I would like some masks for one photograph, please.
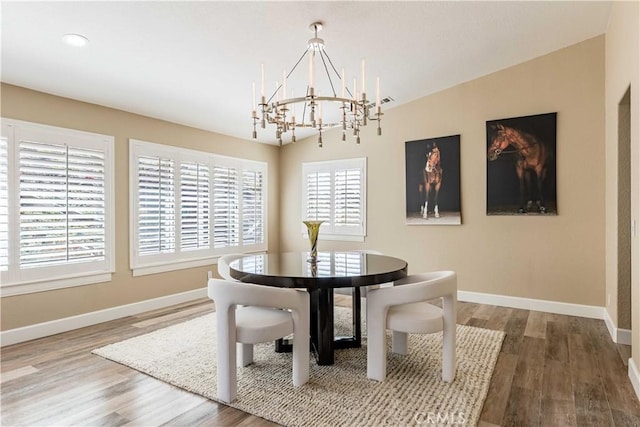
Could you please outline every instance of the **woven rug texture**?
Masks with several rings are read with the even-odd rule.
[[[310,357],[310,381],[297,389],[291,384],[291,354],[274,352],[274,343],[257,344],[254,350],[254,363],[238,370],[238,398],[230,406],[285,426],[348,426],[477,425],[504,336],[503,332],[468,326],[457,325],[457,370],[455,382],[442,382],[441,374],[442,334],[409,335],[409,354],[405,356],[393,354],[390,349],[391,337],[388,333],[387,378],[383,383],[366,378],[366,336],[361,348],[336,350],[334,366],[319,366]],[[93,353],[137,370],[181,388],[217,401],[216,364],[216,323],[215,312],[188,321],[97,349]],[[335,307],[336,331],[345,334],[351,323],[351,309]]]

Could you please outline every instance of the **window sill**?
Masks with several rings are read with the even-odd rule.
[[[112,273],[102,273],[100,274],[94,274],[86,276],[59,279],[55,280],[26,283],[21,283],[9,285],[3,285],[0,289],[0,297],[6,297],[47,291],[94,284],[112,281]]]
[[[318,240],[325,241],[344,241],[361,242],[365,242],[365,236],[355,235],[346,235],[324,234],[318,234]],[[308,235],[304,231],[303,236],[304,239],[308,239]]]

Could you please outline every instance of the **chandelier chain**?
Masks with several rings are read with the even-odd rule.
[[[320,57],[321,57],[324,68],[327,75],[328,80],[334,97],[338,97],[337,96],[334,85],[332,80],[325,60],[325,56],[329,57],[327,56],[329,55],[323,55],[322,50],[320,52]]]

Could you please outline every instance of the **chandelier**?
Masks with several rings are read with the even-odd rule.
[[[351,89],[346,85],[344,69],[339,74],[324,47],[324,40],[317,37],[322,28],[322,22],[315,22],[308,27],[315,35],[309,41],[304,53],[289,72],[284,70],[281,83],[276,82],[276,89],[268,99],[265,95],[265,83],[264,64],[261,65],[261,91],[260,102],[256,105],[256,84],[253,82],[253,110],[252,114],[253,128],[253,139],[257,138],[257,126],[259,121],[261,129],[265,129],[267,124],[275,126],[275,136],[281,147],[284,137],[290,133],[291,143],[296,141],[295,129],[315,129],[318,133],[318,146],[323,147],[322,133],[328,128],[342,127],[342,141],[346,140],[347,132],[355,137],[356,143],[360,144],[360,130],[371,121],[377,122],[377,134],[381,136],[381,121],[382,115],[380,103],[379,78],[376,78],[376,100],[374,104],[367,100],[365,72],[365,61],[362,59],[360,92],[357,91],[357,79],[353,78],[353,85]],[[308,80],[304,96],[295,97],[293,89],[288,95],[287,88],[287,80],[303,61],[308,56]],[[317,89],[316,70],[316,62],[321,66],[328,81],[328,94],[320,94]],[[337,89],[333,81],[341,83]],[[340,91],[340,97],[336,91]]]

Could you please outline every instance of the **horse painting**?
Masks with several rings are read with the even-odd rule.
[[[517,155],[515,166],[517,176],[519,181],[520,199],[519,213],[525,213],[532,207],[534,199],[539,213],[547,213],[543,193],[543,186],[546,176],[551,153],[547,146],[535,136],[515,128],[498,124],[493,126],[494,134],[487,155],[489,161],[494,161],[502,154],[513,153]],[[535,177],[536,190],[535,199],[532,184],[532,177]],[[510,145],[515,151],[505,151]]]
[[[419,186],[419,191],[421,195],[421,214],[424,219],[428,219],[428,205],[431,191],[434,190],[434,215],[436,219],[440,217],[438,206],[438,196],[442,183],[443,170],[441,166],[440,151],[438,147],[435,144],[426,156],[426,163],[424,168],[422,171],[422,180]]]

